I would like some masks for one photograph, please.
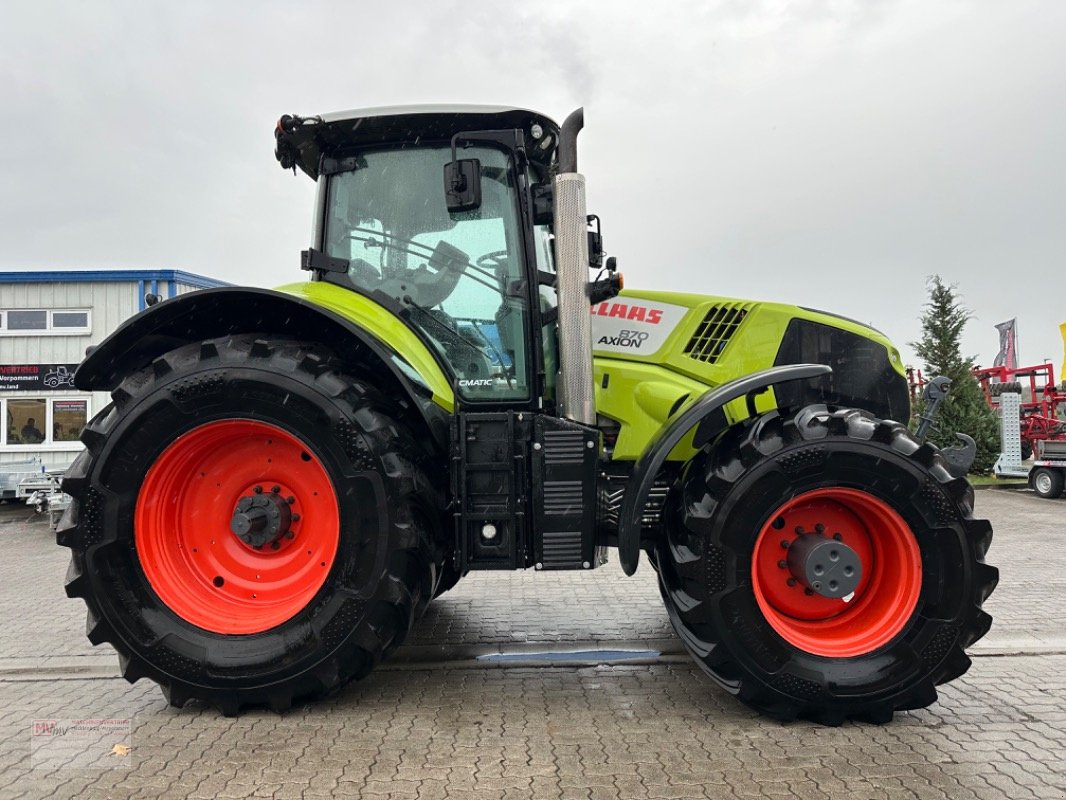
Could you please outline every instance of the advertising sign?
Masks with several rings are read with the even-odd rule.
[[[78,364],[31,364],[27,365],[0,365],[0,391],[30,391],[59,390],[74,390],[74,373]]]

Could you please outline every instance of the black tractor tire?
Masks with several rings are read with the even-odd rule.
[[[70,597],[81,597],[88,607],[87,634],[93,645],[108,642],[118,651],[121,674],[131,683],[144,676],[158,683],[170,704],[179,707],[194,698],[232,716],[248,705],[284,710],[295,701],[323,696],[364,675],[401,643],[434,594],[443,564],[442,495],[421,464],[416,436],[400,420],[399,410],[367,381],[348,374],[327,348],[319,345],[247,335],[206,341],[173,350],[122,381],[112,395],[113,402],[88,424],[81,439],[87,447],[64,477],[63,488],[74,499],[57,530],[57,542],[73,551],[65,588]],[[309,531],[316,541],[334,542],[335,556],[310,586],[306,605],[286,604],[285,587],[280,588],[284,619],[260,630],[232,633],[221,605],[217,630],[173,609],[146,576],[148,554],[137,551],[137,507],[154,465],[162,462],[169,447],[186,447],[200,432],[236,424],[259,426],[293,437],[300,460],[318,467],[333,491],[321,517],[332,521]],[[214,519],[207,508],[202,522],[221,537],[232,536],[228,518]],[[305,527],[291,536],[296,555],[302,556]],[[182,461],[165,461],[183,487]],[[169,527],[158,525],[160,541],[168,547]],[[226,511],[226,501],[219,500],[214,511]]]
[[[972,518],[973,492],[966,479],[953,479],[933,445],[919,445],[902,424],[876,419],[864,411],[811,406],[793,414],[771,412],[733,427],[689,462],[670,498],[664,534],[656,546],[661,592],[674,627],[694,660],[719,684],[751,707],[779,719],[804,718],[835,726],[850,718],[886,723],[896,711],[924,707],[937,700],[936,686],[964,674],[972,663],[963,650],[987,633],[992,619],[980,607],[997,583],[999,571],[983,562],[992,534],[989,522]],[[801,534],[777,512],[799,497],[828,492],[857,494],[901,520],[897,526],[921,571],[912,571],[913,612],[900,616],[899,631],[885,628],[886,639],[861,652],[832,656],[785,638],[756,594],[755,558],[761,535],[771,534],[771,548]],[[772,556],[785,581],[785,549]],[[860,589],[853,609],[868,608]]]
[[[1034,469],[1030,479],[1031,486],[1037,495],[1044,498],[1055,499],[1061,496],[1064,490],[1064,470],[1043,468]]]

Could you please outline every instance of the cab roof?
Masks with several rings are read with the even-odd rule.
[[[410,105],[377,107],[335,112],[310,117],[282,116],[276,128],[276,156],[283,168],[298,167],[313,179],[318,179],[320,158],[343,150],[402,143],[447,142],[458,132],[519,128],[532,141],[531,128],[538,124],[542,132],[540,140],[545,147],[530,147],[530,157],[545,164],[551,161],[560,128],[553,120],[535,111],[505,106],[487,105]]]

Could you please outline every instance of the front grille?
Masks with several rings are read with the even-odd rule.
[[[808,320],[796,318],[790,321],[782,340],[774,366],[808,363],[823,364],[833,367],[833,373],[820,378],[785,383],[773,388],[779,406],[796,409],[815,403],[862,408],[881,418],[906,421],[910,414],[910,402],[906,379],[892,368],[887,349],[879,342],[852,332]]]
[[[716,363],[752,307],[745,304],[720,304],[710,308],[684,349],[685,354],[696,360],[712,364]]]

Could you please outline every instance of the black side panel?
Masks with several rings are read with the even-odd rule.
[[[536,565],[537,569],[590,569],[605,562],[605,549],[596,545],[597,477],[600,433],[595,429],[550,416],[516,412],[460,412],[452,422],[451,476],[456,540],[456,560],[462,572],[475,569],[517,569]]]
[[[534,513],[535,531],[534,556],[538,569],[589,569],[605,562],[604,548],[596,549],[597,467],[599,451],[599,431],[556,417],[537,416],[534,425],[533,463],[534,491],[537,500]]]
[[[452,494],[455,504],[456,558],[461,572],[473,569],[514,569],[529,566],[529,549],[527,542],[527,499],[530,494],[529,465],[530,415],[511,412],[493,413],[461,413],[452,420]]]
[[[881,418],[906,422],[910,415],[910,401],[906,380],[891,367],[886,349],[883,345],[845,330],[802,319],[793,319],[789,324],[776,357],[775,366],[804,363],[820,363],[832,367],[832,373],[809,381],[796,382],[775,388],[779,407],[799,408],[818,403],[866,409]]]

